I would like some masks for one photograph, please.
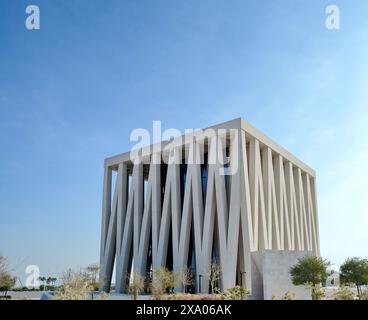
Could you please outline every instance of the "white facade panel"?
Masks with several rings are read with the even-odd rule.
[[[109,291],[111,282],[115,282],[117,292],[125,292],[128,274],[134,270],[148,277],[155,268],[166,267],[180,273],[184,266],[192,268],[195,278],[194,291],[209,292],[207,269],[215,261],[221,268],[220,288],[225,289],[246,281],[247,288],[252,288],[251,252],[265,250],[310,251],[319,256],[319,246],[316,192],[316,177],[314,171],[269,138],[240,118],[206,129],[205,134],[192,134],[176,138],[169,142],[163,142],[160,149],[157,145],[144,148],[140,162],[133,162],[129,152],[105,160],[101,241],[101,276],[104,280],[103,290]],[[111,280],[115,262],[116,280]],[[112,181],[112,171],[117,171],[116,180]]]

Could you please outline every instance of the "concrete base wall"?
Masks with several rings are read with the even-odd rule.
[[[310,291],[303,286],[295,286],[292,284],[289,272],[290,267],[296,264],[299,258],[312,253],[307,251],[294,251],[264,250],[264,251],[251,252],[252,260],[252,294],[248,299],[255,300],[271,300],[273,296],[279,299],[287,292],[294,294],[293,300],[311,300]]]

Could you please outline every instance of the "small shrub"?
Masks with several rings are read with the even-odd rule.
[[[87,294],[93,290],[93,286],[89,280],[83,273],[79,272],[75,272],[70,269],[63,274],[62,279],[62,284],[56,292],[56,295],[52,298],[55,300],[83,300],[87,299]]]
[[[105,292],[101,293],[101,294],[98,299],[99,300],[109,300],[109,296],[110,297],[108,293]]]
[[[310,289],[311,290],[311,294],[312,300],[322,300],[324,297],[325,299],[326,294],[323,288],[320,287],[320,285],[318,285],[311,283],[306,283],[305,285],[306,289]]]
[[[360,300],[368,300],[368,291],[367,291],[363,293],[361,293]]]
[[[219,264],[215,261],[209,265],[207,271],[206,275],[208,278],[210,285],[210,292],[213,293],[219,293],[219,290],[216,285],[221,277],[221,268]]]
[[[249,296],[249,291],[247,291],[243,288],[240,286],[234,286],[236,287],[229,288],[224,291],[223,295],[223,299],[226,300],[241,300],[242,296],[245,299],[247,299],[248,294]]]
[[[354,296],[355,297],[353,293],[348,287],[344,286],[342,287],[340,287],[333,295],[334,300],[354,300]]]
[[[133,271],[132,280],[129,285],[128,291],[132,296],[134,300],[137,300],[139,294],[143,291],[144,287],[145,284],[144,279],[140,273],[138,272],[134,272]]]
[[[194,279],[192,271],[189,267],[185,267],[181,270],[180,275],[180,281],[183,286],[184,290],[184,293],[188,292],[187,291],[187,287],[193,284],[194,283]]]
[[[326,295],[324,290],[323,289],[315,288],[316,289],[312,290],[312,300],[320,300],[324,299]]]
[[[272,296],[272,300],[293,300],[295,298],[295,294],[290,292],[287,292],[280,297],[274,296],[276,295]]]
[[[179,283],[179,274],[175,272],[173,272],[165,268],[159,268],[155,270],[154,269],[153,277],[151,285],[152,299],[157,300],[163,299],[163,295],[166,293],[170,293]]]
[[[178,293],[176,294],[170,295],[166,295],[167,299],[170,300],[223,300],[223,296],[220,294],[190,294]]]

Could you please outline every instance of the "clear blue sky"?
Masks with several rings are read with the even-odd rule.
[[[166,1],[114,0],[104,1],[70,0],[28,1],[0,0],[0,252],[8,258],[11,269],[24,280],[25,265],[38,264],[43,275],[57,275],[68,267],[77,268],[99,260],[100,225],[103,159],[130,149],[129,135],[132,129],[141,127],[151,129],[153,120],[161,120],[164,128],[198,128],[240,117],[244,118],[288,149],[317,171],[320,231],[322,254],[334,263],[340,263],[348,256],[368,256],[368,147],[368,4],[366,0],[327,1],[319,0],[262,1],[188,0]],[[331,2],[341,7],[341,29],[333,32],[325,28],[325,6]],[[25,28],[25,7],[31,3],[39,5],[41,12],[41,30],[31,32]]]

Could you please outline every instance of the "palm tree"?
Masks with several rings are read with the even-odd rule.
[[[52,277],[51,280],[51,281],[53,285],[54,291],[56,288],[56,284],[57,278],[56,277]]]
[[[50,290],[50,285],[52,282],[52,277],[49,277],[46,279],[47,289]]]
[[[42,287],[43,285],[43,291],[45,291],[45,283],[44,282],[46,281],[46,277],[42,276],[41,276],[37,279],[43,283]]]

